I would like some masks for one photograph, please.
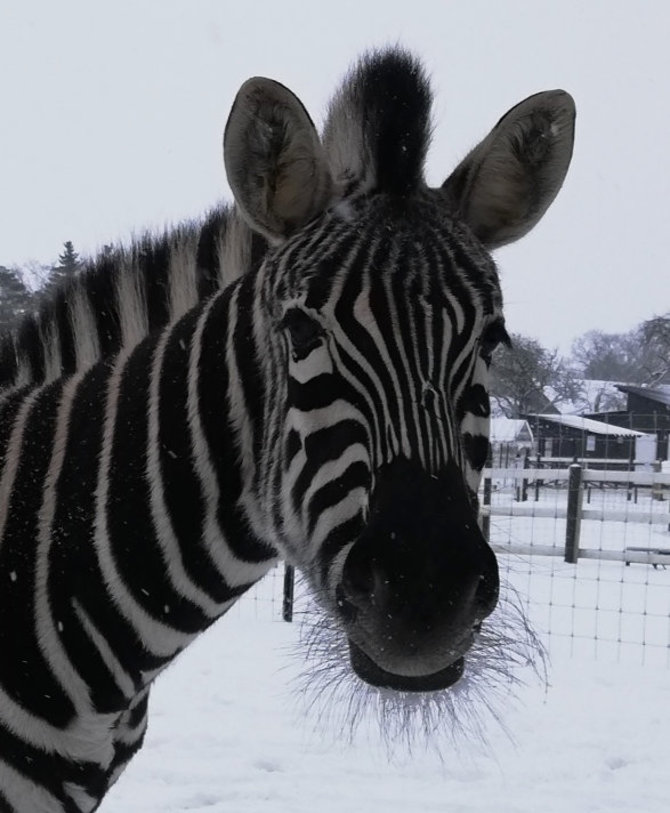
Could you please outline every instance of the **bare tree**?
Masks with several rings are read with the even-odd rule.
[[[655,316],[641,324],[639,332],[644,348],[644,364],[648,384],[670,383],[670,312],[660,316]]]
[[[556,404],[565,400],[573,401],[579,394],[579,383],[564,361],[559,356],[557,350],[548,350],[534,339],[513,333],[511,347],[500,346],[494,354],[491,369],[491,398],[494,411],[502,412],[507,417],[515,418],[531,413],[556,411]]]

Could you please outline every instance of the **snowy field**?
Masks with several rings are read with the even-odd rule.
[[[500,570],[519,592],[528,613],[549,649],[548,688],[526,669],[527,683],[497,706],[503,726],[493,722],[486,727],[487,746],[466,732],[455,746],[445,739],[441,758],[433,749],[416,748],[410,755],[398,748],[391,759],[378,734],[369,729],[351,742],[314,712],[307,714],[298,688],[302,662],[298,625],[280,622],[280,571],[204,636],[156,683],[146,745],[102,805],[102,813],[165,813],[169,811],[199,811],[203,813],[359,813],[539,813],[666,813],[670,808],[670,570],[590,560],[567,566],[560,557],[502,557]],[[500,542],[526,533],[528,520],[494,518],[491,535]],[[585,531],[591,542],[620,540],[623,530],[592,521]],[[560,545],[560,526],[552,531],[543,518],[534,535],[555,534]]]

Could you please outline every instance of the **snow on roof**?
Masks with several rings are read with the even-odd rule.
[[[571,428],[578,429],[586,433],[622,437],[640,437],[646,433],[617,426],[605,422],[579,416],[570,415],[540,414],[535,417]]]
[[[543,391],[547,398],[560,414],[580,414],[587,412],[605,411],[616,407],[625,405],[625,399],[620,388],[623,384],[619,382],[597,379],[576,378],[574,382],[578,390],[573,399],[561,397],[555,389],[548,384]]]
[[[648,387],[632,385],[625,385],[621,384],[616,387],[622,392],[635,394],[649,399],[670,407],[670,385],[657,385],[653,387]]]
[[[519,419],[512,419],[505,417],[495,417],[491,418],[490,437],[492,443],[498,443],[511,442],[520,439],[532,441],[532,432],[527,420]]]

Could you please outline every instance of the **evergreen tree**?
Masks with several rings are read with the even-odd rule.
[[[20,271],[15,268],[0,267],[0,333],[4,332],[12,323],[28,310],[31,296],[23,281]]]
[[[43,292],[48,295],[54,289],[59,286],[66,280],[76,274],[79,269],[81,264],[77,253],[74,249],[72,241],[66,241],[64,244],[64,249],[58,258],[58,264],[51,268],[47,281],[44,287]]]

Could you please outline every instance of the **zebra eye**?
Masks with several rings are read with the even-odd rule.
[[[322,341],[323,329],[319,322],[300,309],[294,308],[286,313],[281,323],[281,327],[288,333],[292,347],[294,360],[298,360],[307,356]]]
[[[480,341],[480,352],[481,356],[488,365],[491,361],[493,353],[497,347],[502,343],[511,348],[511,340],[507,332],[503,321],[499,320],[490,324],[483,332]]]

